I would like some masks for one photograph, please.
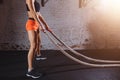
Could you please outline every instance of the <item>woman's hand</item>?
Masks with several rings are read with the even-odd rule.
[[[44,26],[40,26],[40,30],[44,32],[45,32],[45,27]]]
[[[43,26],[39,29],[44,32],[46,31],[44,30],[46,30],[50,32],[52,32],[52,31],[48,26],[46,27]]]
[[[47,24],[46,29],[47,31],[52,32],[52,31],[48,25]]]

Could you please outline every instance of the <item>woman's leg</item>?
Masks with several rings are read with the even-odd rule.
[[[36,37],[37,37],[36,41],[37,39],[36,43],[37,41],[36,51],[36,55],[39,56],[41,55],[40,51],[41,45],[40,47],[41,43],[41,40],[39,28],[36,32]]]
[[[30,30],[29,32],[28,30],[28,35],[30,43],[30,48],[28,54],[28,69],[29,71],[33,69],[33,61],[36,47],[36,32],[32,30]]]
[[[42,50],[40,50],[41,48],[41,38],[39,30],[36,32],[37,41],[35,42],[37,42],[36,49],[36,60],[46,60],[48,58],[44,56],[43,57],[40,51]]]

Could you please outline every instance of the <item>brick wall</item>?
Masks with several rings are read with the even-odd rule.
[[[51,28],[59,37],[62,40],[71,47],[75,49],[98,49],[115,48],[119,48],[120,46],[120,40],[119,33],[120,31],[119,26],[119,22],[115,22],[114,21],[115,19],[109,16],[105,16],[108,14],[103,13],[99,7],[91,7],[89,4],[87,7],[83,8],[79,8],[79,0],[48,0],[48,1],[45,5],[45,7],[41,7],[41,13],[44,17],[47,22]],[[28,50],[29,48],[29,43],[26,30],[25,29],[25,23],[27,19],[27,15],[25,5],[25,0],[7,0],[3,1],[3,4],[0,4],[0,50]],[[42,48],[43,50],[50,49],[57,49],[50,41],[45,35],[44,33],[41,33],[42,41]],[[119,18],[115,18],[118,20],[119,20]],[[112,22],[113,22],[115,23],[113,25]],[[38,0],[39,2],[41,1],[39,0]]]

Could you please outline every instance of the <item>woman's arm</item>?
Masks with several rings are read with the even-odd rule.
[[[51,32],[53,32],[51,30],[44,19],[40,13],[39,11],[39,18],[42,23],[42,25],[43,23],[46,29],[47,30]]]

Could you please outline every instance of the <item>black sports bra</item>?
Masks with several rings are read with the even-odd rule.
[[[34,3],[36,13],[37,12],[41,11],[40,10],[40,5],[36,0]],[[27,11],[31,11],[30,10],[28,6],[28,4],[26,4]]]

